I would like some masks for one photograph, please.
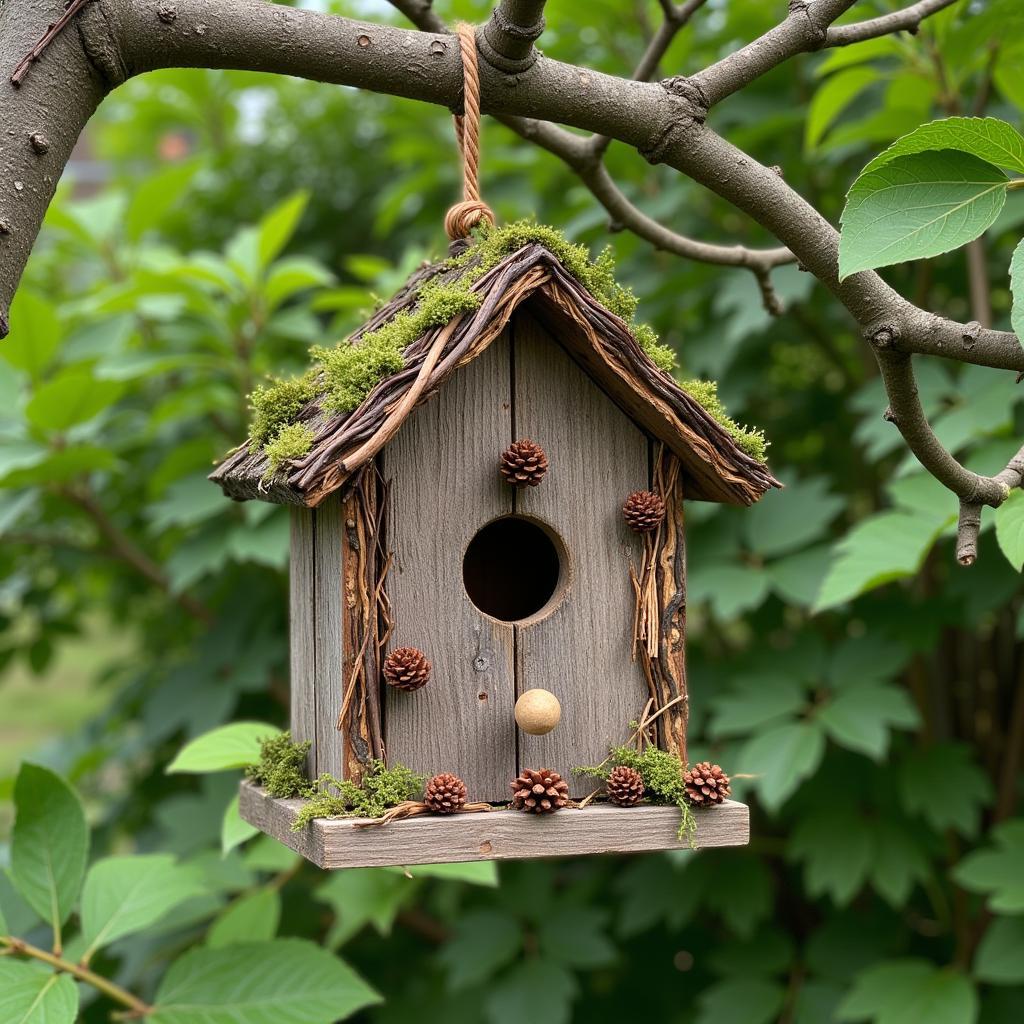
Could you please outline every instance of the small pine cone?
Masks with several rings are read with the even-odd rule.
[[[645,789],[641,774],[633,768],[625,765],[620,765],[613,769],[608,778],[606,786],[608,797],[610,802],[619,806],[629,807],[637,805],[644,795]]]
[[[442,773],[431,778],[426,784],[424,794],[424,802],[431,812],[442,814],[448,814],[457,811],[465,804],[467,795],[467,788],[459,777],[451,773]]]
[[[636,491],[629,495],[623,506],[623,515],[626,522],[632,530],[642,533],[654,531],[661,523],[665,516],[665,505],[661,498],[655,493],[648,491]]]
[[[539,814],[552,813],[566,806],[569,801],[569,792],[568,785],[556,771],[546,769],[525,769],[511,784],[513,795],[513,805],[515,809]]]
[[[684,774],[684,779],[687,797],[690,803],[695,806],[708,806],[721,803],[731,794],[730,781],[719,765],[708,762],[702,762],[695,765]]]
[[[533,487],[538,485],[549,468],[548,459],[542,447],[529,439],[522,439],[512,443],[501,455],[500,472],[506,481],[516,487]]]
[[[424,686],[429,680],[431,672],[431,663],[421,651],[414,647],[402,647],[391,651],[385,660],[383,668],[385,680],[390,686],[406,691],[414,691]]]

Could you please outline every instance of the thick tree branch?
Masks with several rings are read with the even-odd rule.
[[[903,9],[886,15],[847,25],[830,27],[827,31],[825,45],[829,47],[842,46],[900,31],[916,33],[922,20],[958,1],[956,0],[921,0]]]

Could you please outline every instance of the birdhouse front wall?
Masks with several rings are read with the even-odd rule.
[[[380,470],[389,487],[385,544],[394,557],[386,583],[393,629],[388,647],[415,646],[434,663],[430,684],[412,693],[386,688],[383,709],[384,745],[388,760],[428,773],[452,770],[466,781],[473,799],[508,800],[510,780],[524,767],[551,767],[572,780],[576,796],[588,791],[591,783],[571,776],[572,766],[599,763],[642,711],[649,693],[640,666],[631,659],[635,604],[628,564],[640,564],[641,542],[622,522],[621,506],[626,494],[650,486],[650,441],[587,376],[548,331],[523,310],[481,356],[455,374],[435,398],[414,412],[382,455]],[[527,436],[546,450],[551,467],[539,486],[514,490],[498,475],[499,456],[512,441]],[[519,693],[541,687],[558,697],[562,713],[559,725],[543,737],[518,730],[512,713]],[[482,528],[497,523],[478,557],[466,553]]]

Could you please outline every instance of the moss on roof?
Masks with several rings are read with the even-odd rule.
[[[482,226],[472,246],[439,266],[437,273],[417,290],[413,307],[401,311],[381,327],[331,347],[314,347],[312,368],[299,377],[281,379],[259,387],[249,396],[253,415],[250,431],[250,450],[262,450],[270,462],[268,473],[272,476],[284,463],[307,453],[313,440],[313,430],[295,421],[303,408],[315,398],[327,412],[346,413],[356,409],[380,381],[404,368],[404,350],[428,329],[446,324],[458,315],[478,309],[482,296],[472,290],[473,285],[506,257],[528,245],[537,243],[547,249],[598,301],[624,322],[640,347],[662,372],[672,373],[676,365],[675,354],[649,325],[634,321],[638,301],[632,290],[615,281],[615,262],[609,246],[594,260],[585,246],[571,243],[555,228],[524,220],[500,227]],[[767,447],[763,432],[740,426],[725,412],[714,382],[695,380],[680,384],[724,428],[744,452],[763,463]],[[446,284],[438,280],[448,272],[456,272]]]

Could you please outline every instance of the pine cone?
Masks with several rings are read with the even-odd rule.
[[[701,761],[683,774],[688,801],[695,806],[708,806],[721,803],[731,794],[730,781],[719,765]]]
[[[539,814],[552,813],[566,806],[569,801],[569,792],[568,785],[556,771],[545,769],[525,769],[511,784],[513,795],[513,805],[515,809]]]
[[[629,807],[637,805],[644,795],[645,789],[641,774],[633,768],[625,765],[620,765],[613,769],[608,778],[606,785],[609,802],[624,807]]]
[[[548,460],[546,454],[541,446],[528,439],[522,439],[513,443],[502,453],[500,469],[502,475],[507,482],[516,487],[537,486],[549,468]]]
[[[429,680],[431,672],[431,663],[421,651],[414,647],[402,647],[391,651],[385,660],[383,670],[385,680],[389,685],[405,691],[414,691],[425,685]]]
[[[459,777],[451,773],[444,773],[433,776],[426,784],[424,794],[424,802],[433,813],[446,814],[455,812],[465,804],[467,795],[467,788]]]
[[[629,495],[623,506],[623,515],[626,522],[632,530],[642,533],[654,531],[660,525],[665,516],[665,505],[661,498],[655,493],[648,491],[636,491]]]

